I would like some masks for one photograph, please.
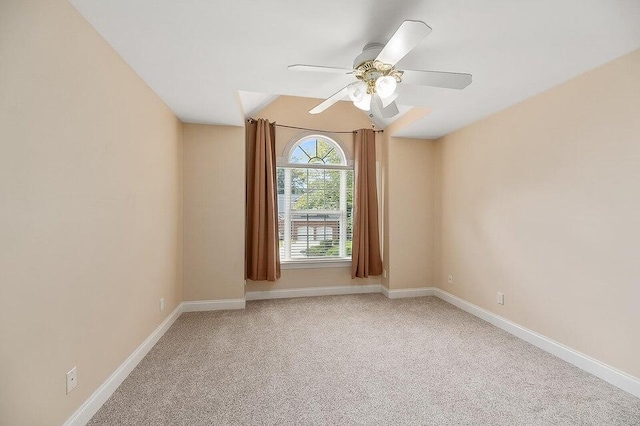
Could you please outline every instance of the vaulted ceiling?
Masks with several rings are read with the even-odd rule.
[[[473,84],[461,91],[426,87],[403,93],[399,99],[401,115],[413,106],[429,107],[433,112],[398,131],[398,136],[429,138],[438,137],[545,90],[640,47],[640,0],[548,0],[526,1],[484,0],[471,1],[455,0],[408,1],[398,0],[326,0],[313,2],[296,0],[263,1],[249,0],[135,0],[70,0],[73,5],[183,121],[227,125],[243,125],[243,119],[280,95],[318,98],[318,103],[353,80],[352,76],[287,71],[289,64],[310,64],[349,68],[364,46],[371,42],[386,42],[404,19],[421,20],[433,28],[432,33],[398,64],[399,68],[473,73]]]

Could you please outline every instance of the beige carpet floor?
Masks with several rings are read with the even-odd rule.
[[[392,300],[377,294],[248,302],[246,310],[183,314],[92,419],[91,425],[510,425],[640,425],[640,399],[635,397],[440,300],[432,297]]]

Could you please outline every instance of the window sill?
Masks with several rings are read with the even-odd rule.
[[[331,259],[329,260],[313,259],[281,261],[281,269],[307,269],[330,268],[351,268],[351,259],[349,258],[347,259]]]

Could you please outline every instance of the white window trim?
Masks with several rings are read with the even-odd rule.
[[[281,261],[281,269],[307,269],[330,268],[351,268],[352,258],[319,258],[317,259],[311,258]]]
[[[324,169],[347,170],[354,170],[354,161],[348,157],[348,152],[345,150],[343,142],[334,136],[330,136],[319,134],[315,132],[304,132],[291,139],[284,150],[285,157],[278,157],[276,163],[276,167],[285,169],[285,191],[290,190],[291,181],[290,174],[286,173],[288,169],[295,168]],[[302,140],[310,137],[315,137],[328,139],[335,143],[339,149],[342,157],[346,164],[342,165],[290,163],[289,159],[294,150]],[[305,269],[328,268],[345,268],[350,267],[352,261],[351,257],[342,257],[345,255],[342,241],[346,241],[346,225],[340,233],[341,246],[341,257],[322,258],[312,258],[281,260],[281,269]],[[290,219],[291,211],[287,210],[285,214],[285,226],[284,233],[285,253],[289,253],[291,245],[291,223]],[[343,201],[346,203],[346,196]],[[343,209],[346,211],[346,204]]]
[[[313,164],[295,163],[279,162],[277,163],[277,167],[282,168],[301,168],[310,169],[333,170],[354,170],[354,166],[349,164],[345,165],[332,165],[330,164],[324,165]]]

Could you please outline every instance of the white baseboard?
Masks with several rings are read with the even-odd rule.
[[[409,298],[418,297],[433,296],[435,287],[406,288],[404,289],[389,289],[383,286],[382,287],[382,293],[390,299]]]
[[[222,299],[220,300],[190,301],[182,302],[183,312],[194,312],[207,311],[226,310],[245,309],[245,299]]]
[[[315,287],[291,289],[285,289],[262,291],[257,291],[247,292],[245,296],[247,301],[258,300],[304,297],[317,296],[342,295],[352,294],[377,293],[381,293],[381,285],[361,285],[341,286]]]
[[[469,313],[486,321],[531,344],[568,362],[589,373],[594,375],[611,384],[640,398],[640,379],[636,378],[566,346],[493,313],[438,288],[433,288],[433,295]]]
[[[102,406],[131,372],[165,333],[182,313],[182,304],[179,304],[174,310],[151,334],[107,379],[67,420],[63,426],[78,426],[85,425]]]
[[[243,309],[245,306],[245,299],[231,299],[227,300],[197,301],[183,302],[177,306],[174,310],[128,358],[107,379],[67,420],[63,426],[81,426],[86,424],[108,399],[150,350],[183,312],[206,311],[213,310],[236,309]]]
[[[410,297],[435,296],[512,334],[517,337],[542,349],[590,373],[640,398],[640,379],[634,377],[528,329],[466,301],[438,288],[431,287],[391,290],[381,285],[363,285],[361,286],[341,286],[246,292],[246,299],[236,299],[182,302],[83,404],[68,419],[63,426],[78,426],[85,425],[107,400],[137,365],[183,312],[207,311],[245,308],[245,300],[256,300],[301,297],[371,293],[381,293],[391,299]]]

